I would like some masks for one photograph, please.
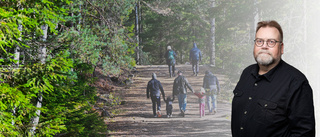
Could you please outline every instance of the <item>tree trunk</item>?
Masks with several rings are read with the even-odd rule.
[[[82,6],[80,2],[79,6],[79,10],[80,10],[79,14],[79,18],[78,25],[82,24],[81,23],[82,15],[81,16],[82,9],[81,8]]]
[[[20,49],[19,45],[16,45],[14,56],[14,60],[18,62],[16,62],[16,67],[19,67],[20,59]],[[15,116],[16,112],[16,106],[15,106],[12,111],[12,115]],[[22,26],[20,23],[18,26],[18,29],[21,33],[22,31]],[[13,119],[12,121],[12,125],[14,125],[15,121]],[[21,43],[21,39],[23,38],[19,37],[18,39]]]
[[[20,52],[20,48],[18,44],[15,49],[14,58],[15,61],[18,61],[15,63],[18,68],[19,64]]]
[[[43,64],[45,63],[46,55],[47,57],[46,52],[46,46],[44,45],[40,47],[40,59],[42,64]],[[48,25],[42,25],[41,28],[43,32],[43,36],[42,39],[44,43],[47,39],[47,35]]]
[[[212,44],[211,49],[210,64],[211,66],[215,66],[215,55],[216,57],[215,52],[215,19],[214,17],[211,21],[211,31],[212,35],[211,42]],[[212,3],[212,8],[216,7],[215,6],[215,0],[213,0]]]
[[[39,109],[42,107],[42,101],[43,97],[42,96],[42,92],[39,92],[38,96],[38,100],[36,106],[38,108],[40,108],[36,111],[36,115],[31,121],[32,127],[30,131],[32,136],[34,136],[34,135],[36,128],[38,125],[41,112]],[[39,57],[42,64],[46,63],[45,62],[46,56],[47,56],[46,51],[46,46],[44,45],[45,46],[40,46]],[[43,32],[43,36],[42,39],[44,43],[47,39],[47,35],[48,25],[42,25],[41,28]]]
[[[36,128],[38,125],[41,112],[42,111],[38,110],[36,111],[36,115],[33,119],[32,117],[31,123],[32,125],[31,132],[30,130],[32,136],[34,136],[34,135]],[[42,92],[39,92],[38,99],[36,107],[39,108],[43,107],[42,106]]]
[[[20,49],[19,45],[16,45],[14,56],[14,60],[18,62],[16,62],[17,68],[19,65],[20,53]],[[22,26],[20,23],[18,26],[18,29],[21,33],[22,31]],[[21,37],[17,38],[20,40],[18,41],[21,41]]]
[[[141,58],[140,52],[140,48],[139,35],[140,31],[139,33],[139,6],[140,2],[139,1],[136,3],[135,10],[135,18],[136,34],[136,38],[138,46],[136,48],[136,64],[139,65],[141,64],[141,60],[140,56]]]

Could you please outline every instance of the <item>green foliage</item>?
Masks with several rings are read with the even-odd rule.
[[[59,90],[66,88],[70,88],[70,92],[57,92],[53,95],[50,95],[55,97],[46,99],[47,108],[52,111],[48,112],[47,115],[51,115],[50,119],[52,119],[52,115],[60,118],[61,121],[63,121],[64,128],[60,130],[61,136],[99,136],[101,133],[106,132],[106,126],[101,117],[94,111],[92,111],[91,103],[94,103],[94,98],[96,93],[95,88],[89,85],[93,83],[92,78],[90,78],[88,74],[92,73],[93,68],[89,65],[84,63],[76,65],[74,68],[79,74],[73,73],[73,77],[77,77],[76,82],[69,83],[70,85],[55,87]],[[68,102],[63,101],[68,99]],[[59,108],[56,106],[62,106]]]
[[[120,68],[130,68],[136,64],[133,57],[136,44],[129,41],[134,35],[132,25],[128,26],[123,25],[129,18],[128,16],[133,9],[135,0],[115,2],[117,1],[100,0],[102,1],[94,1],[90,2],[84,1],[74,2],[71,7],[72,14],[77,15],[83,15],[81,16],[70,16],[66,17],[67,21],[71,26],[71,28],[62,32],[58,39],[58,45],[63,39],[63,43],[70,46],[72,57],[78,60],[82,63],[87,63],[93,66],[103,66],[104,72],[107,74],[113,74],[118,75],[120,72]],[[78,8],[84,4],[91,5],[84,8]],[[108,18],[112,18],[112,23],[106,20]],[[77,23],[77,20],[83,23]],[[101,4],[106,3],[108,4]]]
[[[0,25],[0,52],[2,56],[3,54],[8,65],[9,64],[15,61],[11,59],[13,55],[10,49],[14,49],[16,46],[29,48],[23,40],[29,40],[42,35],[41,25],[46,24],[48,25],[51,32],[56,33],[57,31],[55,29],[58,22],[63,20],[60,15],[63,15],[67,10],[56,5],[57,4],[69,3],[69,0],[60,1],[56,1],[56,3],[51,2],[47,1],[39,1],[41,0],[31,1],[28,0],[24,1],[19,1],[13,0],[11,1],[5,1],[1,2],[0,13],[0,18],[1,20]],[[23,27],[23,31],[18,30],[19,26]],[[6,51],[9,50],[9,52]]]
[[[0,130],[0,136],[20,136],[21,134],[21,127],[23,127],[23,123],[20,121],[22,121],[25,114],[33,107],[30,103],[30,97],[26,96],[23,92],[14,87],[10,87],[10,85],[6,83],[1,83],[0,86],[1,95],[0,100],[0,111],[1,115],[0,120],[0,127],[2,127]],[[18,113],[12,114],[13,110],[19,110]],[[16,126],[12,125],[12,122],[15,122]]]
[[[59,112],[63,112],[64,108],[63,108],[66,102],[60,101],[60,103],[56,104],[50,102],[53,98],[54,100],[58,99],[53,94],[63,94],[70,95],[70,90],[69,92],[67,87],[63,87],[65,83],[73,82],[67,78],[67,72],[69,72],[72,66],[72,60],[64,58],[68,55],[62,53],[44,64],[38,63],[23,66],[22,68],[14,70],[12,78],[8,79],[4,79],[9,83],[13,83],[13,89],[17,89],[4,94],[14,94],[19,97],[8,99],[21,104],[12,104],[10,108],[3,109],[8,112],[14,108],[18,111],[11,117],[20,118],[14,121],[15,128],[11,130],[17,132],[22,135],[27,135],[29,129],[30,117],[36,116],[34,112],[38,109],[33,105],[33,102],[36,101],[37,97],[40,93],[43,95],[44,102],[41,102],[45,105],[40,109],[42,113],[40,123],[37,129],[38,135],[53,135],[66,127],[63,126],[64,120],[63,115],[55,113]],[[49,109],[47,106],[54,105],[54,109]],[[10,103],[2,99],[1,102],[4,103]],[[64,100],[69,96],[65,96]],[[5,87],[5,85],[0,87]],[[56,111],[58,109],[61,111]],[[17,93],[13,92],[16,91]]]
[[[144,52],[149,52],[152,56],[149,57],[149,61],[153,64],[161,64],[166,63],[163,56],[166,50],[166,48],[169,44],[178,54],[177,61],[183,63],[189,60],[189,51],[192,47],[194,42],[196,42],[199,48],[204,49],[210,44],[211,33],[210,32],[210,19],[207,15],[208,15],[208,2],[203,0],[190,0],[188,1],[182,1],[171,3],[169,8],[172,9],[173,15],[164,16],[152,11],[148,8],[144,8],[143,21],[143,27],[144,29],[141,35],[143,43],[142,42]],[[209,55],[209,50],[203,50],[204,55]],[[164,6],[166,2],[169,3],[168,1],[162,1]],[[162,8],[166,8],[160,4],[159,7]]]
[[[41,109],[40,123],[37,129],[37,136],[52,136],[58,133],[65,132],[73,136],[94,136],[99,135],[104,131],[106,126],[96,112],[91,111],[91,106],[87,102],[93,103],[96,92],[94,88],[89,85],[93,82],[88,74],[92,73],[92,66],[85,64],[80,64],[76,66],[73,66],[74,62],[68,57],[70,55],[63,52],[44,64],[39,63],[30,65],[26,65],[18,70],[14,71],[14,77],[5,80],[9,83],[14,83],[18,86],[11,87],[6,83],[2,83],[0,87],[2,93],[0,105],[3,120],[0,123],[4,127],[0,132],[4,135],[26,135],[28,134],[30,119],[28,118],[35,116],[35,111],[37,108],[32,104],[36,99],[38,94],[42,91],[43,101],[43,105]],[[17,111],[13,116],[12,111],[15,108]],[[76,71],[70,71],[72,67]],[[14,126],[10,123],[14,120]]]
[[[94,81],[92,74],[97,66],[103,67],[105,73],[119,75],[122,69],[129,69],[135,66],[134,55],[136,44],[132,39],[135,35],[133,25],[124,24],[128,19],[134,7],[135,0],[123,1],[106,0],[92,1],[77,0],[73,1],[64,0],[56,1],[39,0],[33,1],[28,0],[22,1],[11,0],[1,2],[0,11],[0,65],[6,65],[0,72],[0,80],[6,82],[0,84],[0,111],[1,115],[0,120],[0,136],[31,136],[30,130],[31,126],[31,119],[36,116],[36,111],[41,110],[39,123],[36,127],[35,136],[106,136],[106,125],[103,120],[96,111],[92,110],[92,104],[95,104],[96,90],[92,85]],[[45,48],[45,62],[40,62],[41,58],[39,52]],[[40,109],[35,106],[40,96],[42,96],[42,105]],[[48,25],[48,33],[44,33],[42,26]],[[21,53],[19,60],[13,59],[16,53]],[[20,67],[10,65],[17,63],[19,61]],[[49,35],[44,39],[42,35]],[[18,45],[20,50],[16,51]]]
[[[72,112],[74,113],[69,113],[68,117],[67,115],[68,122],[66,123],[68,128],[67,134],[66,134],[62,136],[71,137],[69,136],[76,137],[80,137],[97,136],[97,137],[101,136],[105,136],[106,132],[107,132],[105,124],[103,118],[101,118],[94,110],[84,111],[88,109],[88,107],[86,108],[80,109],[77,111]],[[84,112],[87,113],[86,115],[80,114]]]

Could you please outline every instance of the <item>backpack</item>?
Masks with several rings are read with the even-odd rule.
[[[174,51],[173,50],[169,50],[168,53],[168,58],[169,60],[173,60],[174,58]]]

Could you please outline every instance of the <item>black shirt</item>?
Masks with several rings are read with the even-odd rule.
[[[281,60],[278,65],[267,73],[263,75],[258,75],[259,67],[256,63],[248,67],[244,70],[234,91],[234,97],[232,103],[232,115],[231,124],[233,137],[287,137],[291,136],[304,137],[315,137],[315,124],[313,100],[312,90],[305,76],[300,71]]]

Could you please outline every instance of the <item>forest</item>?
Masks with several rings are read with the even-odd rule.
[[[319,61],[318,37],[320,28],[318,24],[320,7],[316,0],[305,1],[287,0],[282,1],[274,0],[265,1],[261,0],[72,0],[1,0],[0,5],[0,90],[0,136],[105,136],[108,129],[102,118],[92,107],[97,101],[97,90],[93,85],[97,78],[95,73],[98,68],[108,77],[117,77],[133,69],[137,65],[158,65],[165,64],[164,55],[168,44],[178,53],[177,64],[185,64],[189,58],[188,54],[194,42],[203,51],[203,59],[200,65],[209,65],[221,70],[236,82],[242,70],[248,65],[254,63],[252,53],[256,22],[263,20],[276,20],[282,25],[284,32],[285,53],[282,58],[306,74],[314,91],[319,91],[319,65],[314,62]],[[314,92],[314,96],[319,96],[319,92]],[[319,104],[318,100],[315,104]]]

